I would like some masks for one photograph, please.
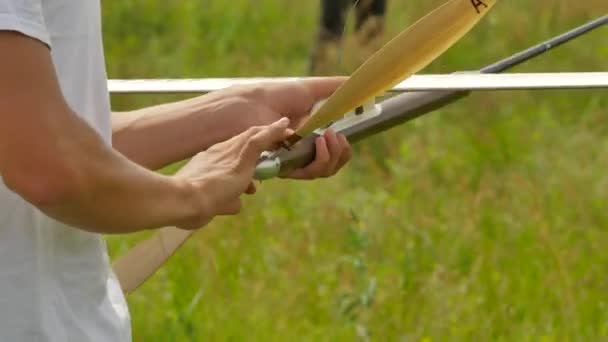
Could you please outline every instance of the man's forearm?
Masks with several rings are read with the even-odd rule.
[[[144,229],[156,228],[169,225],[177,225],[204,213],[202,202],[190,184],[177,178],[161,175],[146,169],[130,161],[111,149],[97,144],[92,141],[90,145],[83,145],[84,138],[80,135],[79,143],[83,148],[70,157],[78,169],[75,181],[76,185],[61,199],[47,204],[41,203],[39,208],[47,214],[64,222],[86,230],[109,234],[118,233],[126,233]]]
[[[208,95],[178,102],[165,104],[128,112],[113,113],[113,147],[133,161],[149,169],[158,169],[169,164],[188,158],[199,152],[204,150],[213,145],[240,133],[257,122],[247,119],[247,113],[236,113],[224,110],[234,101],[239,100],[229,98],[230,92],[225,96]]]
[[[0,32],[0,49],[3,53],[0,67],[0,174],[6,186],[47,214],[61,221],[86,230],[105,233],[120,233],[166,225],[180,225],[193,219],[197,222],[203,222],[207,217],[205,207],[207,199],[198,194],[204,192],[205,184],[193,185],[177,178],[159,175],[132,162],[108,146],[92,128],[72,111],[63,97],[48,48],[39,41],[11,32]]]
[[[177,178],[157,174],[134,163],[107,146],[89,126],[75,115],[58,114],[53,116],[52,121],[45,130],[44,137],[30,138],[26,136],[20,139],[30,141],[29,153],[11,153],[3,169],[2,175],[7,186],[53,218],[85,230],[103,233],[124,233],[170,225],[177,225],[204,213],[202,200],[188,183]]]

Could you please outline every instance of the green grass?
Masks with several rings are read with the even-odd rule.
[[[199,232],[156,276],[129,298],[136,341],[203,340],[352,340],[443,341],[447,340],[546,341],[608,341],[608,98],[606,90],[481,93],[360,144],[351,165],[335,178],[311,182],[265,181],[259,194],[246,200],[244,212],[237,217],[218,219]],[[109,77],[194,77],[304,75],[315,29],[318,1],[259,0],[157,1],[103,1]],[[475,69],[608,12],[606,0],[573,1],[569,0],[541,1],[513,0],[502,1],[482,24],[426,71],[445,72]],[[516,70],[520,71],[581,71],[606,70],[608,58],[607,27]],[[388,29],[393,35],[442,1],[391,1]],[[166,96],[113,97],[115,109],[127,109],[178,98]],[[145,234],[108,238],[112,256],[120,255]]]

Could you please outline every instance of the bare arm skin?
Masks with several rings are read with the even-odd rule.
[[[285,116],[291,119],[291,127],[295,128],[301,120],[307,116],[315,103],[329,96],[346,78],[340,77],[322,78],[302,82],[266,83],[249,86],[235,87],[186,100],[113,115],[113,141],[114,147],[132,160],[150,169],[157,169],[168,164],[188,158],[198,152],[244,131],[251,126],[267,125]],[[311,165],[292,174],[291,178],[309,179],[334,175],[349,159],[351,154],[351,149],[345,138],[330,131],[317,142],[317,158]]]
[[[60,90],[48,48],[40,42],[12,32],[0,32],[0,138],[0,174],[8,187],[51,217],[85,230],[103,233],[122,233],[170,225],[193,229],[199,227],[217,215],[234,213],[239,207],[239,196],[249,188],[255,162],[260,152],[285,138],[287,122],[279,122],[269,126],[253,128],[232,139],[230,145],[223,144],[196,156],[183,171],[173,177],[159,175],[138,165],[103,143],[99,136],[68,107]],[[217,186],[225,181],[231,184],[230,190],[218,195]]]

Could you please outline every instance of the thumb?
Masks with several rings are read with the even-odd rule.
[[[261,127],[256,133],[249,137],[243,148],[241,158],[241,162],[245,163],[245,166],[254,166],[260,157],[261,153],[274,147],[294,132],[288,129],[289,123],[289,119],[285,117],[269,125]]]
[[[316,77],[301,81],[302,83],[312,96],[315,102],[317,102],[327,98],[335,92],[349,77],[337,76],[332,77]]]

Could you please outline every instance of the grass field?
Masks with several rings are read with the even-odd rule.
[[[496,341],[608,341],[608,93],[602,90],[481,93],[358,145],[352,164],[336,178],[311,182],[268,181],[257,196],[246,199],[246,209],[238,217],[218,219],[202,230],[155,276],[130,299],[135,341],[259,340]],[[191,77],[304,75],[317,19],[317,1],[261,0],[103,1],[109,77]],[[608,12],[607,0],[562,0],[547,1],[503,0],[483,23],[425,72],[447,72],[475,69]],[[608,71],[608,28],[604,28],[531,63],[516,71]],[[440,3],[442,0],[390,2],[389,37]],[[177,97],[113,97],[114,108],[123,110],[173,99]],[[133,236],[108,238],[112,256],[118,256],[146,233]]]

